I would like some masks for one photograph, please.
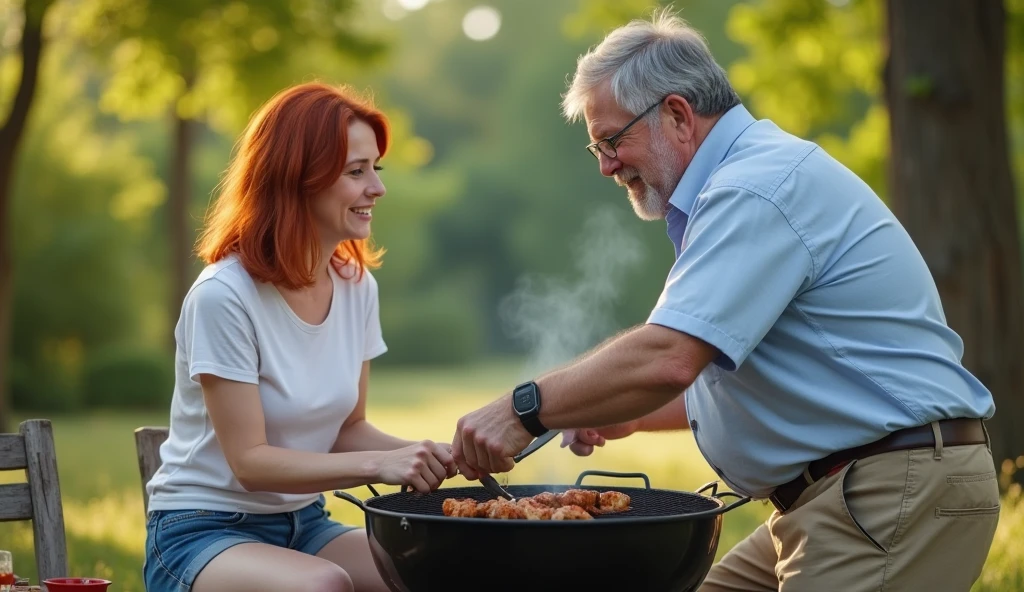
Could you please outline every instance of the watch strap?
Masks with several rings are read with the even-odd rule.
[[[549,430],[541,423],[537,414],[529,414],[527,415],[519,415],[520,421],[531,435],[538,438]]]
[[[513,389],[513,409],[516,414],[527,431],[536,438],[548,431],[546,427],[541,423],[538,416],[541,408],[540,392],[535,382],[531,381],[520,384]],[[522,391],[531,392],[534,404],[529,411],[520,411],[516,406],[517,395]]]

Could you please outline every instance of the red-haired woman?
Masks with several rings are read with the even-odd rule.
[[[365,531],[329,520],[322,491],[374,483],[407,485],[426,493],[457,472],[448,444],[408,441],[382,433],[365,420],[369,360],[387,351],[379,325],[377,285],[369,270],[379,264],[380,252],[370,245],[372,209],[385,190],[377,171],[390,137],[385,116],[349,90],[313,83],[286,89],[255,114],[239,144],[198,245],[198,255],[208,264],[185,297],[176,330],[176,380],[171,407],[170,436],[161,449],[162,465],[148,486],[150,497],[144,574],[148,591],[229,592],[259,590],[318,592],[387,590],[373,563]]]

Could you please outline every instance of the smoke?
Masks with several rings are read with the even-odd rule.
[[[643,259],[642,243],[624,229],[613,208],[597,209],[584,223],[582,233],[571,254],[576,263],[576,281],[527,275],[520,279],[514,292],[502,300],[499,306],[499,315],[510,336],[523,342],[530,350],[523,378],[531,378],[542,372],[563,364],[589,349],[615,330],[612,309],[625,287],[627,272]]]

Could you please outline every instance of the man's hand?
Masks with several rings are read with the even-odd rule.
[[[514,466],[513,457],[524,449],[534,439],[514,414],[509,396],[505,396],[488,405],[463,417],[458,421],[457,428],[452,444],[452,453],[463,475],[470,480],[478,479],[481,473],[496,473],[510,471]]]
[[[561,447],[569,447],[572,452],[578,456],[584,457],[592,454],[595,447],[603,447],[607,440],[626,438],[640,429],[640,420],[634,420],[598,429],[578,429],[564,430]]]

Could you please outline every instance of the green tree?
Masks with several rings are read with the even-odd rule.
[[[1018,216],[1008,149],[1006,114],[1005,61],[1007,20],[1003,0],[977,0],[966,3],[955,0],[890,0],[887,4],[887,27],[890,51],[886,65],[885,96],[891,119],[890,200],[895,212],[920,247],[938,285],[949,324],[961,335],[965,346],[964,364],[992,391],[999,411],[990,423],[993,455],[1005,465],[1004,476],[1013,474],[1014,458],[1024,462],[1024,398],[1018,390],[1024,381],[1024,368],[1018,356],[1024,347],[1024,286]],[[1016,473],[1024,484],[1024,472]]]
[[[8,430],[8,370],[12,311],[13,281],[12,246],[10,242],[11,231],[9,216],[12,188],[19,149],[36,94],[39,69],[44,47],[43,22],[53,0],[26,0],[21,13],[23,25],[19,42],[20,68],[19,80],[7,116],[0,127],[0,432]],[[11,14],[15,9],[9,5],[4,7],[6,13]],[[8,21],[6,29],[13,24]]]
[[[756,115],[771,119],[789,132],[814,139],[833,155],[856,172],[883,197],[887,196],[886,164],[888,160],[888,114],[881,96],[883,59],[882,5],[879,0],[850,2],[841,8],[819,0],[769,0],[735,6],[729,14],[727,30],[731,38],[745,48],[747,55],[728,66],[730,80]]]
[[[160,270],[150,264],[153,239],[152,213],[165,199],[165,189],[156,176],[152,162],[139,154],[138,132],[103,122],[88,87],[96,81],[75,44],[56,39],[50,46],[40,71],[40,91],[19,157],[18,176],[12,190],[12,235],[15,265],[10,384],[13,406],[20,410],[69,410],[78,405],[81,372],[107,348],[129,343],[135,353],[151,350],[158,334],[153,328],[151,303],[160,296],[164,284]],[[54,31],[64,31],[66,10],[53,10]],[[140,397],[149,385],[137,384],[135,395]],[[169,357],[160,367],[170,368]]]

